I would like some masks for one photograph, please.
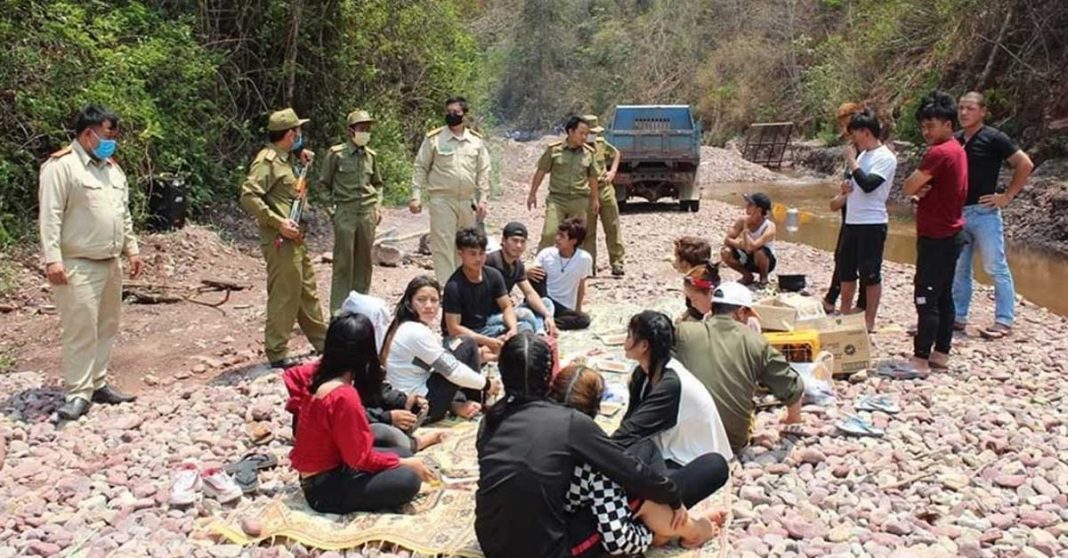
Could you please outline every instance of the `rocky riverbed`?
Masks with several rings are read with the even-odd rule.
[[[907,557],[1064,556],[1068,551],[1068,384],[1068,320],[1023,301],[1015,336],[987,342],[971,331],[956,337],[950,370],[921,381],[891,381],[864,372],[835,384],[837,401],[828,407],[805,407],[806,434],[780,459],[734,465],[734,520],[729,534],[736,556],[844,556]],[[231,510],[207,498],[184,510],[166,505],[171,475],[177,465],[188,460],[205,466],[234,462],[252,448],[277,455],[280,466],[261,474],[258,499],[268,498],[298,481],[287,462],[291,436],[283,386],[276,374],[256,364],[252,353],[231,361],[222,356],[193,365],[177,360],[155,364],[156,385],[142,385],[137,402],[117,407],[97,407],[76,423],[54,423],[54,411],[61,398],[55,372],[59,347],[50,346],[51,360],[16,361],[13,372],[0,377],[0,455],[0,556],[133,556],[260,557],[318,555],[297,545],[247,548],[221,543],[202,531],[206,521]],[[680,284],[669,263],[672,238],[686,233],[719,239],[739,208],[708,200],[696,214],[644,209],[623,215],[628,275],[620,281],[601,274],[588,287],[590,300],[642,302],[679,294]],[[911,341],[904,331],[914,320],[911,296],[912,266],[887,263],[879,332],[871,336],[875,358],[900,358],[910,353]],[[490,232],[512,219],[526,220],[535,238],[541,226],[543,211],[528,212],[522,202],[541,144],[505,142],[501,195],[491,207]],[[257,283],[237,321],[208,312],[196,315],[197,327],[216,332],[198,349],[211,354],[223,343],[217,325],[239,341],[258,338],[265,293]],[[887,432],[884,439],[843,438],[832,427],[860,395],[887,394],[903,408],[900,414],[859,413]],[[148,311],[157,320],[173,322],[177,307],[126,306],[118,352],[120,365],[133,353],[152,355],[160,344],[182,344],[182,333],[146,346],[132,327]],[[814,292],[827,283],[831,269],[829,254],[806,246],[778,243],[781,273],[807,273]],[[394,300],[409,278],[425,271],[414,260],[395,269],[377,268],[372,292]],[[779,409],[759,413],[754,454],[773,454],[785,446],[777,427]],[[427,218],[392,210],[383,225],[418,231]],[[974,325],[991,322],[991,289],[976,290]],[[227,255],[228,264],[259,270],[263,265],[241,249]],[[4,337],[25,336],[26,320],[19,330],[0,324]],[[317,267],[323,299],[329,267]],[[45,313],[33,320],[55,320]],[[347,553],[321,553],[336,558]]]

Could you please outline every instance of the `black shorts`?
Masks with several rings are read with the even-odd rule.
[[[885,224],[843,224],[841,245],[838,255],[838,268],[840,281],[845,282],[857,281],[858,277],[863,284],[870,285],[876,285],[881,283],[881,270],[884,249],[889,227]]]
[[[736,248],[731,248],[733,256],[740,262],[744,269],[752,273],[759,273],[760,271],[756,264],[753,252],[746,252]],[[773,251],[769,247],[765,246],[759,249],[766,254],[769,260],[769,266],[767,271],[770,273],[775,269],[777,261]]]

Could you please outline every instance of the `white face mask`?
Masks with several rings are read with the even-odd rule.
[[[597,138],[597,134],[591,133],[587,135],[586,142],[589,144],[593,144],[596,142]]]
[[[370,132],[362,131],[360,132],[354,132],[352,138],[354,144],[360,147],[366,146],[369,142],[371,136]]]

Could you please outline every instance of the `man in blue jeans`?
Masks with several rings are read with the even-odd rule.
[[[965,225],[962,236],[965,243],[957,264],[953,288],[955,315],[954,329],[963,330],[966,325],[972,293],[974,252],[977,247],[984,271],[993,278],[995,289],[995,324],[979,331],[984,338],[995,339],[1009,335],[1015,319],[1015,290],[1012,274],[1006,259],[1001,209],[1010,203],[1022,189],[1034,166],[1030,158],[1004,133],[983,123],[987,113],[984,96],[977,92],[969,92],[960,98],[958,105],[958,117],[961,127],[955,137],[964,147],[967,156],[968,174],[968,192],[963,211]],[[999,173],[1005,160],[1014,171],[1005,193],[997,193]]]

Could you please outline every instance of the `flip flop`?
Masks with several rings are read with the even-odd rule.
[[[914,366],[907,362],[889,362],[885,361],[878,364],[876,368],[876,375],[893,379],[904,380],[926,378],[929,374],[917,370]]]
[[[271,454],[261,453],[250,453],[245,455],[242,459],[235,463],[228,465],[223,468],[225,472],[233,474],[236,471],[244,469],[262,470],[272,468],[278,465],[278,458]]]
[[[838,430],[845,434],[860,437],[875,437],[880,438],[886,435],[884,431],[875,427],[870,423],[863,419],[854,415],[850,415],[835,425]]]
[[[887,414],[896,414],[901,411],[900,407],[885,395],[869,395],[861,398],[854,406],[855,410],[872,412],[876,411],[883,412]]]
[[[240,488],[245,495],[256,491],[259,485],[258,476],[258,470],[254,462],[248,461],[241,461],[228,467],[226,471]]]
[[[995,340],[1004,338],[1009,336],[1013,333],[1011,328],[997,323],[990,327],[984,328],[979,332],[981,337],[987,340]]]

